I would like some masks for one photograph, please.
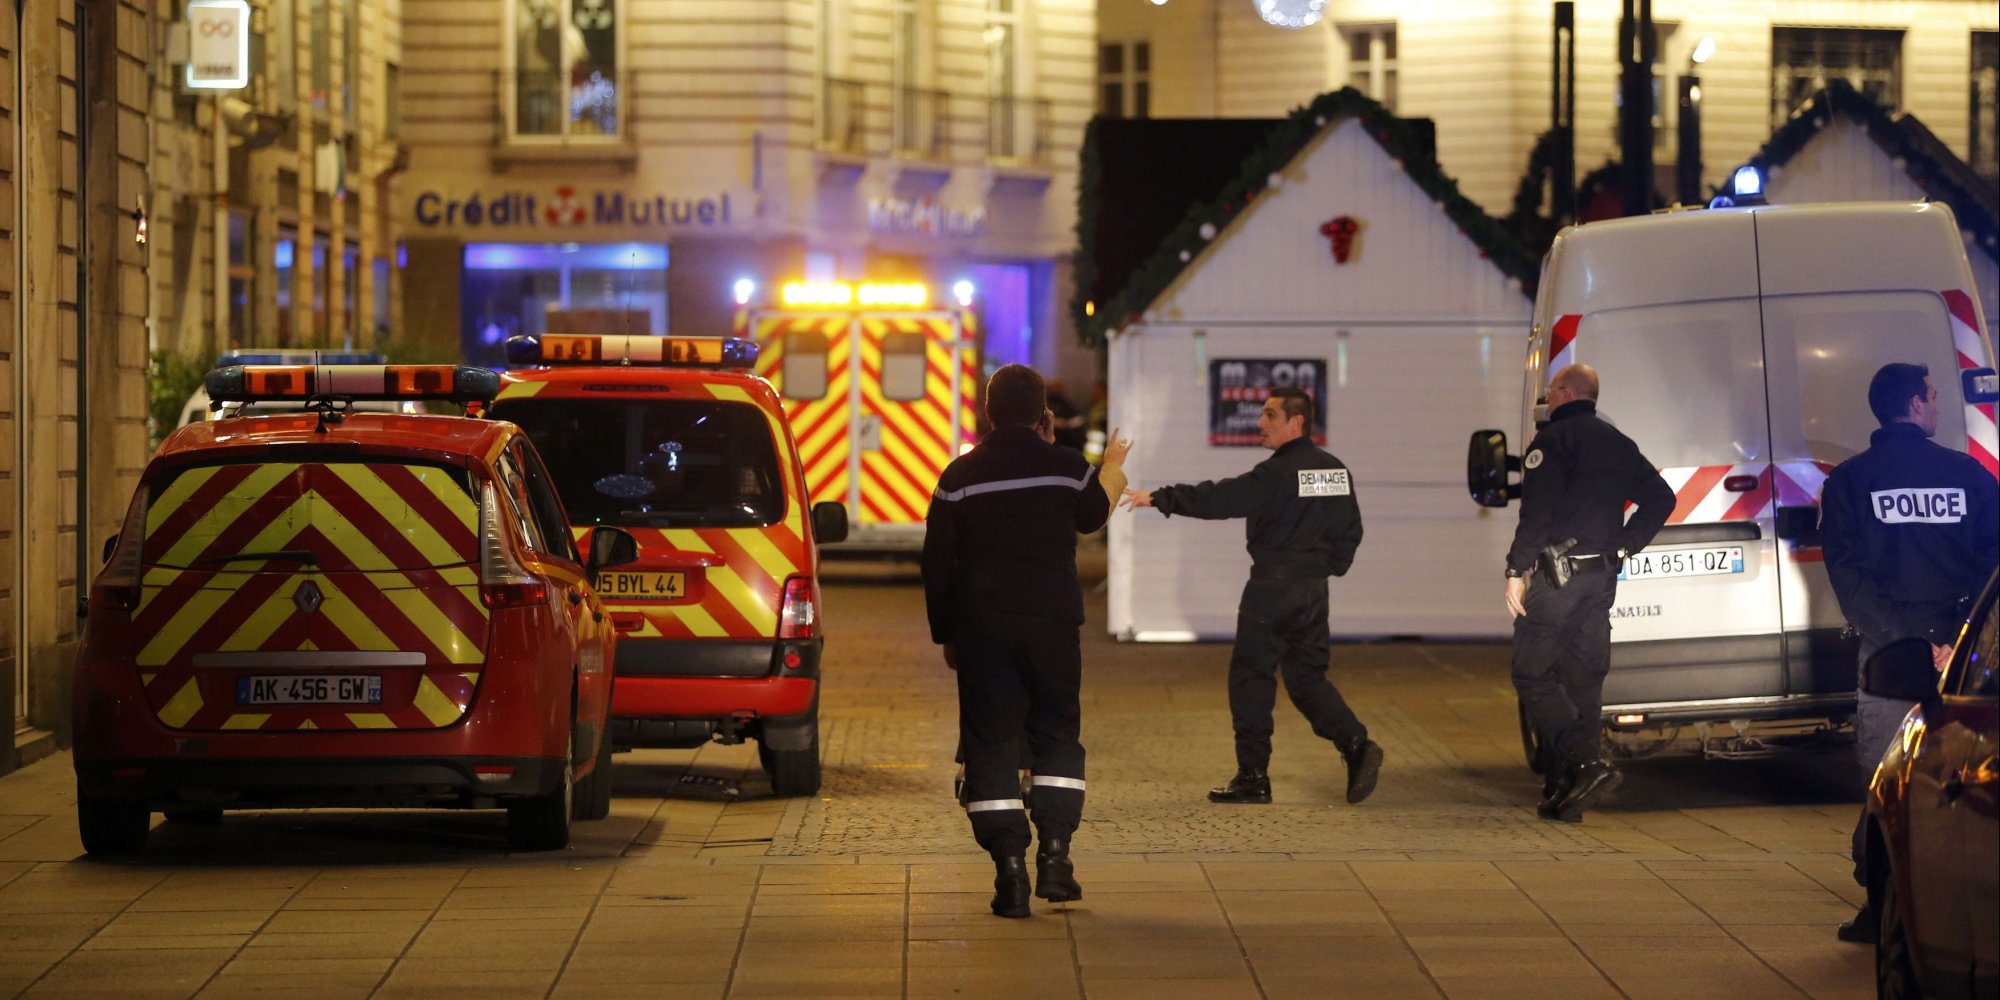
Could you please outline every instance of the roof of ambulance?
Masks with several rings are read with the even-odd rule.
[[[484,457],[512,427],[507,422],[446,415],[357,412],[348,414],[342,422],[319,433],[317,416],[309,411],[193,422],[171,433],[158,451],[161,458],[184,458],[192,454],[280,446],[355,446],[410,451],[427,451]]]

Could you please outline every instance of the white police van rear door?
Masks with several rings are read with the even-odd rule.
[[[1782,622],[1786,637],[1788,688],[1795,697],[1852,695],[1856,679],[1855,643],[1838,638],[1844,619],[1829,585],[1815,527],[1821,487],[1831,468],[1867,447],[1878,424],[1866,401],[1872,374],[1890,361],[1928,366],[1941,408],[1935,442],[1953,450],[1966,451],[1968,416],[1958,375],[1961,366],[1988,365],[1991,357],[1977,332],[1977,300],[1954,221],[1943,204],[1800,206],[1756,213],[1762,257],[1763,313],[1771,386],[1775,489],[1772,501],[1782,537],[1779,552]],[[1825,248],[1862,245],[1880,248],[1872,253],[1828,253]]]
[[[1625,562],[1611,616],[1612,666],[1603,691],[1606,714],[1712,714],[1714,703],[1781,696],[1785,690],[1776,545],[1765,501],[1771,456],[1753,222],[1746,212],[1726,212],[1595,223],[1562,242],[1552,257],[1551,304],[1537,316],[1551,340],[1550,374],[1572,361],[1594,365],[1602,377],[1601,415],[1633,439],[1676,491],[1678,504],[1653,545]]]

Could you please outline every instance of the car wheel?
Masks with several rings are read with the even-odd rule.
[[[759,747],[760,760],[770,778],[774,794],[780,797],[797,797],[817,794],[821,785],[820,746],[816,707],[806,726],[808,741],[806,746],[797,750],[772,749],[760,740]]]
[[[141,803],[97,798],[85,795],[79,790],[77,801],[77,816],[81,840],[86,853],[100,857],[132,856],[143,853],[150,833],[150,811]]]
[[[1539,775],[1544,771],[1543,749],[1541,738],[1532,721],[1524,703],[1517,702],[1517,714],[1524,753],[1528,765],[1532,772]]]
[[[508,835],[511,848],[518,851],[540,851],[559,850],[569,845],[575,801],[574,766],[570,763],[574,748],[575,734],[572,730],[562,758],[563,765],[558,787],[545,794],[514,800],[507,805]]]
[[[580,782],[575,797],[576,819],[588,821],[602,820],[609,815],[612,796],[612,749],[610,737],[606,735],[600,739],[591,774]]]
[[[223,817],[223,810],[217,807],[185,806],[163,810],[163,817],[166,822],[185,825],[211,826],[221,824]]]
[[[1907,926],[1900,901],[1900,893],[1893,873],[1887,873],[1883,879],[1883,888],[1879,895],[1878,932],[1875,954],[1877,995],[1880,1000],[1919,1000],[1923,995],[1917,979],[1911,954]]]

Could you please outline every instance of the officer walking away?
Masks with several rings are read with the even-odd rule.
[[[1595,414],[1600,382],[1594,369],[1577,363],[1555,372],[1547,397],[1549,419],[1524,454],[1520,521],[1506,561],[1505,601],[1514,618],[1513,684],[1543,744],[1544,797],[1537,809],[1542,818],[1580,822],[1583,810],[1622,780],[1600,749],[1602,686],[1609,667],[1610,611],[1621,561],[1646,546],[1674,511],[1676,494],[1629,438]],[[1628,520],[1624,514],[1627,502],[1637,505]]]
[[[1894,363],[1883,366],[1871,379],[1867,402],[1880,424],[1867,449],[1837,466],[1824,483],[1821,511],[1823,552],[1830,582],[1846,620],[1860,635],[1861,673],[1857,717],[1857,752],[1864,779],[1872,775],[1908,709],[1935,687],[1968,603],[1994,570],[1999,546],[1995,479],[1970,456],[1933,443],[1941,410],[1925,366]],[[1875,942],[1878,930],[1875,912],[1866,904],[1837,931],[1842,941]],[[1855,881],[1867,888],[1865,809],[1852,836]]]
[[[1108,450],[1102,470],[1093,469],[1078,452],[1052,444],[1045,437],[1052,428],[1043,379],[1030,368],[1012,363],[997,370],[988,383],[984,404],[993,429],[974,449],[953,461],[941,475],[927,517],[922,566],[931,636],[957,674],[965,803],[975,839],[996,861],[994,914],[1021,919],[1030,915],[1025,853],[1030,841],[1029,801],[1038,844],[1034,894],[1053,903],[1082,898],[1069,855],[1071,839],[1080,824],[1085,790],[1085,751],[1080,742],[1080,627],[1085,618],[1074,556],[1077,534],[1099,530],[1110,515],[1112,492],[1123,487],[1122,463],[1129,441]],[[1033,792],[1024,800],[1019,774],[1025,736]]]
[[[1154,507],[1167,516],[1178,514],[1201,519],[1247,518],[1247,545],[1254,564],[1241,598],[1228,680],[1238,771],[1226,785],[1208,792],[1211,802],[1265,804],[1273,800],[1268,774],[1278,677],[1315,734],[1336,744],[1347,767],[1346,801],[1359,804],[1374,791],[1384,754],[1326,676],[1329,665],[1328,577],[1346,574],[1363,534],[1351,473],[1338,459],[1312,444],[1309,434],[1314,410],[1312,399],[1297,387],[1273,389],[1258,418],[1260,442],[1274,453],[1243,476],[1191,485],[1170,485],[1149,491],[1125,490],[1124,502],[1133,508]]]

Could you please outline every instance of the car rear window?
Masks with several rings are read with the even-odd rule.
[[[767,416],[753,404],[717,400],[671,399],[626,400],[537,398],[507,401],[495,407],[493,417],[518,423],[536,445],[574,525],[608,524],[666,528],[763,526],[778,522],[785,513],[785,498],[776,446]]]
[[[293,569],[305,564],[320,570],[386,571],[461,565],[477,560],[477,480],[473,472],[440,464],[386,461],[279,462],[262,460],[186,467],[151,484],[142,556],[146,564],[171,568],[224,570]]]

